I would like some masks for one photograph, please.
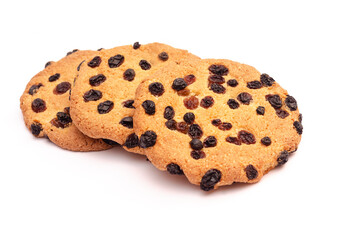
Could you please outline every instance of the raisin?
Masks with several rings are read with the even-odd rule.
[[[79,72],[82,64],[86,61],[84,59],[77,67],[77,71]],[[75,80],[74,79],[74,81],[75,81]]]
[[[190,94],[190,90],[188,89],[184,89],[176,92],[178,93],[177,94],[180,96],[188,96]]]
[[[226,89],[222,85],[214,83],[212,83],[210,87],[211,90],[215,93],[220,94],[224,94]]]
[[[204,108],[208,108],[212,106],[213,106],[214,102],[214,100],[211,96],[208,96],[204,97],[201,101],[200,106]]]
[[[173,82],[172,87],[174,90],[179,91],[185,89],[187,86],[187,84],[183,78],[176,78]]]
[[[296,120],[293,124],[294,128],[296,129],[297,133],[301,135],[303,132],[303,127],[301,123],[297,121]]]
[[[138,136],[134,133],[133,133],[129,135],[126,140],[123,146],[127,147],[128,148],[134,148],[138,146],[139,145],[139,141]]]
[[[205,191],[208,191],[214,189],[214,187],[221,179],[222,175],[220,171],[216,169],[211,169],[207,171],[202,178],[200,184],[200,188]]]
[[[32,106],[32,110],[37,113],[42,112],[43,112],[47,109],[45,101],[39,98],[38,98],[34,100],[33,99]]]
[[[48,80],[50,81],[48,82],[53,82],[59,79],[60,78],[60,74],[58,73],[55,74],[51,76],[50,76]]]
[[[270,103],[273,108],[278,109],[282,107],[282,101],[279,95],[275,94],[276,95],[266,95],[266,100]]]
[[[195,138],[200,139],[202,137],[203,133],[202,129],[201,128],[198,124],[191,124],[188,130],[188,135],[193,139]]]
[[[158,56],[159,59],[163,61],[167,61],[169,59],[169,55],[165,52],[161,52]]]
[[[124,56],[119,54],[118,54],[114,56],[109,58],[108,60],[108,64],[110,68],[116,68],[123,64],[124,60]]]
[[[186,122],[179,122],[178,124],[177,122],[176,129],[180,132],[181,132],[185,134],[187,133],[189,128]]]
[[[266,136],[267,137],[265,137],[261,139],[261,143],[266,146],[272,145],[271,144],[271,139],[270,138]]]
[[[139,65],[141,68],[141,69],[145,70],[149,70],[151,68],[151,64],[145,60],[141,60],[139,63]]]
[[[209,68],[208,68],[210,72],[214,74],[224,76],[222,75],[227,75],[229,72],[228,68],[227,68],[223,65],[218,65],[212,64],[214,65],[209,66]]]
[[[123,126],[128,128],[131,129],[133,128],[133,118],[131,117],[124,117],[120,122],[121,126],[122,124]]]
[[[46,68],[52,64],[53,62],[52,61],[48,61],[45,65],[45,69]]]
[[[209,136],[204,140],[203,144],[205,148],[214,147],[217,145],[217,139],[213,136]]]
[[[238,83],[236,79],[231,79],[227,81],[227,85],[231,87],[235,87],[239,84]]]
[[[218,75],[210,75],[208,79],[209,81],[213,83],[217,83],[220,84],[225,83],[225,80],[222,76]]]
[[[150,100],[147,100],[142,103],[142,107],[144,108],[146,114],[150,115],[154,115],[156,110],[155,108],[155,104],[154,102]]]
[[[302,122],[303,117],[302,114],[299,114],[298,119],[301,124]]]
[[[175,114],[174,110],[172,106],[167,106],[165,109],[164,114],[164,118],[168,120],[171,120],[175,115]]]
[[[195,150],[201,150],[203,147],[203,143],[198,139],[192,139],[190,142],[190,147]]]
[[[155,82],[150,84],[148,90],[149,88],[150,93],[155,96],[161,96],[163,94],[165,90],[164,91],[164,86],[162,84],[158,82]]]
[[[201,150],[194,150],[192,151],[191,152],[191,157],[197,160],[203,158],[207,157],[206,156],[206,154]]]
[[[278,165],[276,166],[284,165],[288,160],[289,155],[288,151],[282,151],[277,159]]]
[[[69,114],[64,112],[59,112],[56,114],[57,118],[57,122],[59,126],[59,127],[64,128],[68,127],[69,125],[72,121],[72,120]]]
[[[240,93],[237,97],[237,98],[242,104],[249,105],[253,98],[252,97],[249,93],[245,92]]]
[[[71,51],[66,54],[67,56],[72,54],[80,50],[77,49],[75,49]]]
[[[133,45],[133,49],[136,49],[140,48],[141,44],[139,42],[135,42]]]
[[[134,80],[135,76],[135,71],[132,69],[127,69],[123,74],[124,81],[125,80],[130,81]]]
[[[287,111],[279,109],[276,109],[276,114],[278,117],[283,119],[289,116],[289,113]]]
[[[59,84],[58,84],[53,91],[54,94],[59,95],[66,93],[71,87],[71,84],[68,82],[63,82]]]
[[[114,105],[115,104],[111,101],[107,100],[107,101],[100,103],[97,108],[99,114],[104,114],[108,113],[113,109]]]
[[[252,81],[247,83],[247,87],[250,89],[260,89],[262,87],[262,83],[259,81]]]
[[[120,145],[116,142],[112,140],[108,139],[102,139],[103,142],[111,146],[117,146]]]
[[[64,110],[65,113],[70,114],[70,107],[65,107]]]
[[[256,110],[257,114],[260,115],[264,115],[265,111],[265,108],[262,106],[258,106],[258,108]]]
[[[239,107],[239,103],[235,100],[233,99],[229,99],[227,103],[230,108],[233,109],[237,109]]]
[[[148,148],[154,146],[156,143],[157,138],[157,134],[155,132],[151,131],[146,131],[145,133],[141,135],[139,143],[139,146],[142,148]]]
[[[288,95],[286,99],[285,98],[285,103],[291,111],[293,111],[297,110],[298,106],[297,108],[297,102],[294,97]]]
[[[89,80],[89,84],[92,86],[98,86],[104,82],[105,80],[106,82],[106,78],[105,75],[101,74],[97,74],[99,75],[92,76]]]
[[[218,126],[219,129],[224,131],[229,130],[232,128],[232,124],[227,122],[223,122],[222,124]]]
[[[32,85],[29,90],[28,93],[31,95],[35,94],[36,92],[37,94],[38,89],[44,85],[40,83],[38,84]]]
[[[182,175],[184,174],[182,168],[181,170],[180,166],[174,163],[171,163],[167,165],[166,168],[169,173],[173,175]]]
[[[183,100],[184,104],[187,109],[191,109],[192,110],[197,108],[199,104],[199,101],[197,97],[193,96],[192,96],[188,98],[186,98]]]
[[[97,50],[97,51],[101,51],[105,48],[100,48],[98,49]]]
[[[215,119],[211,121],[212,125],[217,126],[218,126],[223,122],[219,119]]]
[[[191,74],[186,76],[185,75],[184,80],[187,84],[188,85],[189,85],[195,82],[196,81],[196,77],[193,75]]]
[[[37,122],[33,123],[32,123],[30,127],[31,133],[35,136],[39,136],[40,133],[43,129],[41,124]]]
[[[251,133],[243,130],[238,133],[238,137],[241,141],[241,142],[249,145],[250,144],[255,144],[256,142],[254,135]]]
[[[90,89],[92,90],[87,91],[83,96],[83,98],[85,102],[92,101],[96,101],[102,98],[102,93],[101,91]]]
[[[101,63],[102,61],[100,56],[95,56],[89,63],[88,61],[88,66],[92,68],[98,67]]]
[[[241,145],[241,140],[236,137],[227,137],[226,139],[226,143],[227,142],[237,145]]]
[[[166,120],[165,124],[168,129],[172,130],[176,130],[177,128],[177,122],[174,120],[172,119],[167,121]]]
[[[257,169],[252,165],[250,164],[244,169],[246,174],[246,175],[248,179],[248,180],[252,180],[258,177],[258,173]]]
[[[136,108],[133,106],[134,100],[127,100],[122,103],[123,105],[123,107],[128,108]]]
[[[261,74],[260,79],[261,83],[265,86],[272,86],[274,84],[275,80],[267,74],[263,73],[265,74]]]
[[[189,124],[192,124],[193,123],[195,119],[195,115],[193,113],[189,112],[187,113],[183,116],[184,121]]]

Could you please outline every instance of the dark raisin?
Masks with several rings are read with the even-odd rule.
[[[182,175],[184,174],[182,168],[181,170],[180,166],[174,163],[169,163],[171,164],[168,164],[166,168],[169,173],[173,175]]]
[[[214,83],[212,83],[210,87],[211,90],[215,93],[220,94],[224,94],[226,89],[222,85]]]
[[[138,136],[134,133],[133,133],[129,135],[126,140],[123,146],[127,147],[128,148],[134,148],[138,146],[139,145],[139,141]]]
[[[156,144],[157,134],[155,132],[151,131],[146,131],[145,133],[141,135],[139,145],[142,148],[148,148],[154,146]]]
[[[272,86],[274,84],[275,80],[267,74],[261,74],[260,79],[261,83],[265,86]]]
[[[279,95],[275,94],[276,95],[266,95],[266,100],[270,103],[273,108],[278,109],[282,107],[282,101]]]
[[[191,109],[192,110],[197,108],[199,104],[199,101],[197,97],[193,96],[192,96],[188,98],[186,98],[183,100],[184,104],[187,109]]]
[[[239,84],[238,83],[236,79],[231,79],[227,81],[227,85],[231,87],[235,87]]]
[[[190,90],[188,89],[184,89],[176,92],[178,93],[177,94],[180,96],[188,96],[190,94]]]
[[[210,72],[214,74],[224,76],[222,75],[227,75],[229,71],[228,68],[227,68],[223,65],[218,65],[212,64],[214,65],[209,66],[209,68],[208,68]]]
[[[140,48],[141,44],[139,42],[135,42],[133,45],[133,49],[136,49]]]
[[[260,89],[262,87],[262,83],[259,81],[252,81],[247,83],[247,87],[250,89]]]
[[[284,165],[288,160],[289,155],[288,151],[282,151],[277,159],[278,165],[276,166]]]
[[[38,84],[32,85],[29,90],[28,93],[31,95],[35,94],[36,92],[37,94],[38,89],[44,85],[40,83]]]
[[[101,74],[97,74],[99,75],[92,76],[89,80],[90,85],[93,86],[98,86],[104,82],[105,80],[106,82],[106,78],[105,75]]]
[[[162,84],[158,82],[155,82],[150,84],[148,90],[149,88],[150,93],[155,96],[161,96],[163,94],[165,90],[164,91],[164,86]]]
[[[232,124],[227,122],[223,122],[222,124],[218,126],[219,129],[224,131],[229,130],[232,128]]]
[[[99,113],[100,114],[104,114],[108,113],[113,109],[114,105],[115,104],[111,101],[107,100],[108,101],[103,102],[98,105],[97,109]]]
[[[136,108],[133,106],[134,100],[127,100],[122,103],[123,105],[123,107],[128,108]]]
[[[193,139],[195,138],[200,139],[202,137],[203,133],[202,129],[201,128],[198,124],[191,124],[188,130],[188,135]]]
[[[256,110],[257,114],[260,115],[264,115],[265,111],[265,108],[262,106],[258,106],[258,108]]]
[[[72,120],[69,114],[64,112],[58,112],[56,116],[57,116],[57,121],[58,125],[62,128],[65,128],[69,126],[69,125],[72,121]]]
[[[179,91],[185,89],[187,86],[187,84],[183,78],[176,78],[173,82],[172,87],[174,90]]]
[[[217,145],[217,139],[213,136],[209,136],[204,140],[203,144],[205,148],[214,147]]]
[[[81,66],[85,61],[84,59],[77,67],[77,71],[80,71]],[[75,83],[75,78],[74,81]]]
[[[59,84],[58,84],[53,91],[54,94],[60,95],[65,93],[71,88],[71,84],[68,82],[63,82]]]
[[[217,126],[218,126],[223,122],[219,119],[216,119],[212,120],[211,124],[212,122],[212,125]]]
[[[291,111],[293,111],[297,110],[298,106],[297,108],[297,102],[294,97],[291,96],[287,96],[286,100],[285,98],[285,103]]]
[[[52,64],[53,62],[52,61],[48,61],[45,65],[45,69],[46,68]]]
[[[238,133],[238,137],[241,141],[241,142],[249,145],[250,144],[255,144],[256,142],[254,135],[251,133],[243,130]]]
[[[123,74],[124,81],[125,80],[130,81],[134,80],[135,76],[135,71],[132,69],[127,69]]]
[[[112,68],[116,68],[123,64],[124,60],[124,56],[119,54],[118,54],[114,56],[109,58],[108,63],[109,67]]]
[[[154,102],[150,100],[147,100],[142,103],[142,107],[144,108],[146,114],[150,115],[154,115],[156,110],[155,108],[155,104]]]
[[[239,107],[239,103],[235,100],[233,99],[229,99],[227,103],[230,108],[233,109],[237,109]]]
[[[299,122],[302,123],[303,116],[301,115],[303,114],[299,114],[298,119]]]
[[[177,122],[176,129],[180,132],[181,132],[185,134],[187,133],[189,128],[186,122],[179,122],[178,124]]]
[[[294,128],[296,129],[297,133],[301,135],[303,132],[303,127],[301,123],[297,121],[296,120],[293,124]]]
[[[100,56],[95,56],[89,63],[88,61],[88,66],[92,68],[98,67],[101,63],[101,61],[102,61]]]
[[[117,146],[120,145],[116,142],[112,140],[108,139],[102,139],[103,142],[111,146]]]
[[[133,127],[133,118],[131,117],[124,117],[120,122],[120,124],[124,126],[125,127],[132,129]]]
[[[206,154],[201,150],[194,150],[192,151],[191,152],[191,157],[197,160],[203,158],[207,157],[206,156]]]
[[[66,54],[67,56],[72,54],[80,50],[77,49],[75,49],[71,51]]]
[[[227,137],[226,139],[226,143],[227,142],[237,145],[241,145],[241,140],[236,137]]]
[[[41,124],[36,122],[34,123],[32,123],[30,127],[31,133],[35,136],[39,136],[40,133],[43,129]]]
[[[48,82],[53,82],[59,79],[60,78],[60,74],[58,73],[55,74],[51,76],[50,76],[48,80],[50,81]]]
[[[279,109],[276,109],[276,114],[278,117],[283,119],[289,116],[289,113],[287,111]]]
[[[271,139],[270,138],[266,136],[267,137],[265,137],[261,139],[261,143],[266,146],[272,145],[271,144]]]
[[[83,96],[83,98],[85,102],[92,101],[96,101],[102,98],[102,93],[101,91],[90,89],[92,90],[87,91]]]
[[[240,93],[237,97],[237,98],[242,104],[249,105],[253,98],[252,97],[249,93],[245,92]]]
[[[215,83],[221,84],[225,82],[225,80],[222,76],[218,75],[210,75],[208,79],[210,82]]]
[[[32,106],[32,110],[37,113],[42,112],[43,112],[47,109],[45,101],[39,98],[38,98],[34,100],[33,99]]]
[[[208,108],[212,106],[213,106],[214,102],[214,100],[211,96],[208,96],[204,97],[201,101],[200,106],[204,108]]]
[[[161,52],[158,56],[159,59],[163,61],[167,61],[169,58],[168,54],[165,52]]]
[[[175,114],[174,110],[172,106],[167,106],[165,109],[164,114],[164,118],[168,120],[171,120],[175,115]]]
[[[185,75],[184,80],[187,84],[188,85],[189,85],[195,82],[196,81],[196,77],[193,75],[191,74],[186,76]]]
[[[252,180],[258,177],[258,173],[257,169],[252,165],[250,164],[244,169],[246,174],[246,175],[248,179],[248,180]]]
[[[190,142],[190,147],[195,150],[201,150],[203,147],[203,143],[198,139],[192,139]]]
[[[193,123],[195,119],[195,115],[193,113],[189,112],[187,113],[183,116],[184,121],[189,124],[192,124]]]
[[[101,51],[105,48],[100,48],[98,49],[97,50],[97,51]]]
[[[222,175],[220,171],[216,169],[211,169],[207,171],[202,178],[200,184],[200,188],[205,191],[208,191],[214,189],[214,187],[221,179]]]
[[[177,128],[177,122],[174,120],[172,119],[167,121],[166,120],[165,124],[168,129],[172,130],[176,130]]]
[[[151,68],[151,64],[145,60],[141,60],[139,63],[139,65],[141,68],[141,69],[145,70],[149,70]]]

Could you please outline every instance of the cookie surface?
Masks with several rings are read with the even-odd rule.
[[[170,62],[177,62],[183,59],[199,59],[185,50],[176,49],[164,44],[154,43],[143,45],[135,44],[132,46],[128,45],[100,51],[96,57],[88,58],[81,67],[73,89],[71,95],[71,105],[70,112],[74,123],[82,132],[91,137],[96,138],[106,138],[117,142],[123,146],[126,150],[138,153],[143,153],[138,146],[138,138],[133,130],[133,119],[134,107],[133,105],[136,89],[141,81],[146,77]]]
[[[98,52],[90,51],[77,51],[75,50],[57,62],[48,62],[43,70],[34,76],[27,85],[25,90],[20,100],[21,108],[26,126],[32,133],[35,137],[47,137],[55,144],[65,149],[75,151],[93,151],[107,149],[112,146],[99,139],[93,139],[84,135],[73,124],[69,114],[69,108],[70,104],[69,97],[69,92],[72,87],[74,79],[77,75],[77,69],[80,63],[87,57],[93,56]]]
[[[257,182],[270,170],[275,167],[286,163],[290,153],[295,151],[301,139],[302,130],[301,119],[296,101],[267,74],[260,74],[254,67],[226,60],[208,59],[169,65],[143,81],[137,90],[135,103],[134,130],[140,138],[140,147],[144,148],[147,157],[159,170],[166,170],[172,174],[185,174],[190,182],[198,185],[206,191],[235,182],[241,182],[252,183]],[[153,92],[155,84],[158,89],[163,89],[162,93]]]

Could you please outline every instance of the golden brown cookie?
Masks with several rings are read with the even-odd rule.
[[[69,113],[69,95],[74,79],[77,75],[77,69],[79,65],[85,58],[93,56],[98,52],[90,51],[79,51],[75,50],[68,53],[67,56],[56,62],[48,62],[43,70],[34,76],[27,85],[23,94],[20,99],[24,120],[26,125],[35,137],[47,137],[55,144],[65,149],[75,151],[94,151],[107,149],[112,147],[99,139],[93,139],[86,136],[78,130],[72,122]]]
[[[149,160],[160,170],[167,170],[172,174],[185,174],[190,182],[198,185],[206,191],[235,182],[256,183],[271,169],[287,162],[289,153],[294,152],[300,142],[303,129],[297,103],[287,92],[267,74],[260,74],[254,67],[227,60],[208,59],[203,60],[184,62],[180,64],[172,64],[156,72],[143,81],[138,88],[136,93],[134,121],[134,129],[136,133],[140,137],[139,146],[144,149]]]
[[[183,59],[200,59],[184,50],[176,49],[164,44],[154,43],[143,45],[136,43],[133,46],[129,45],[106,50],[102,50],[94,57],[88,58],[81,67],[73,89],[72,88],[70,113],[74,123],[80,131],[89,136],[95,138],[106,138],[117,142],[123,146],[126,150],[138,153],[142,153],[138,146],[138,138],[133,129],[133,118],[134,108],[133,104],[136,88],[143,79],[170,62],[177,62]]]

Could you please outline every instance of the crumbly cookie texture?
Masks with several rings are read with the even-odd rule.
[[[154,43],[143,45],[136,43],[133,45],[123,46],[101,51],[95,56],[88,58],[81,67],[71,94],[71,104],[70,113],[74,123],[80,131],[89,136],[95,138],[107,138],[119,143],[128,151],[139,153],[144,151],[138,146],[139,138],[134,132],[133,127],[134,101],[136,88],[143,79],[156,71],[171,62],[178,62],[184,59],[200,59],[184,50],[176,49],[164,44]]]
[[[66,54],[68,55],[57,62],[49,62],[45,64],[45,69],[34,76],[27,85],[23,94],[20,100],[20,105],[26,126],[35,137],[48,137],[54,143],[64,149],[75,151],[94,151],[107,149],[112,146],[99,139],[94,139],[86,136],[78,130],[72,122],[69,112],[69,95],[74,79],[77,75],[77,69],[79,65],[85,58],[93,56],[98,52],[90,51],[82,51],[74,50]]]
[[[253,67],[228,60],[207,59],[184,62],[177,64],[170,64],[147,78],[141,83],[136,92],[134,123],[134,130],[140,138],[140,147],[144,149],[149,160],[160,170],[166,170],[172,174],[185,174],[189,181],[194,184],[200,185],[201,189],[208,191],[223,185],[229,185],[235,182],[256,183],[270,170],[287,162],[289,154],[295,151],[300,141],[303,128],[296,100],[267,74],[261,74]]]

